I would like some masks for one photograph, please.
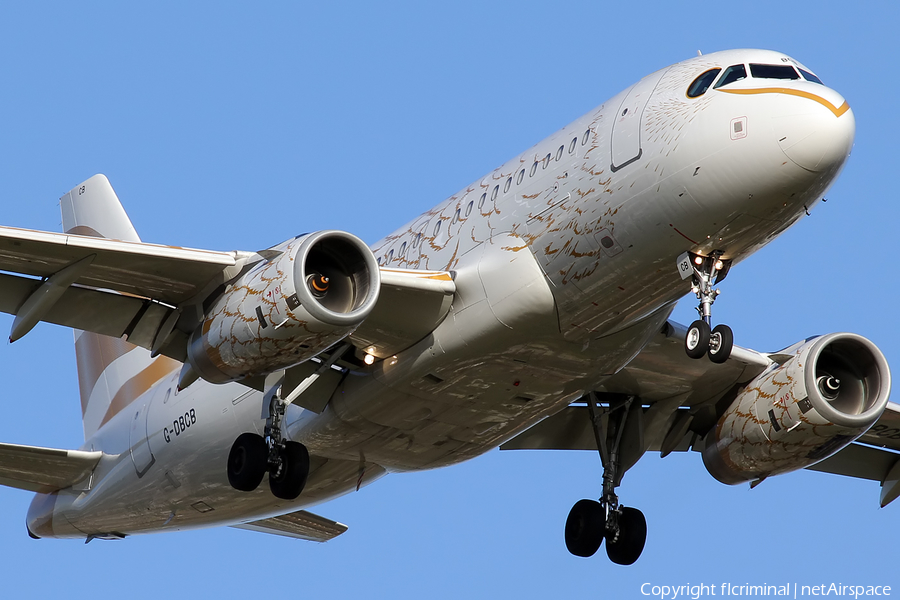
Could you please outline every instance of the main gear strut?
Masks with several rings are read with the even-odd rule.
[[[619,486],[624,471],[635,463],[643,453],[641,416],[642,408],[635,396],[621,397],[607,407],[602,406],[593,392],[586,397],[588,411],[603,467],[603,491],[599,501],[584,499],[576,503],[570,512],[565,527],[566,546],[573,555],[584,557],[592,556],[606,538],[608,556],[614,563],[625,565],[633,564],[642,552],[646,538],[646,520],[639,509],[620,506],[615,489]]]
[[[264,436],[249,432],[241,434],[235,441],[228,458],[227,471],[229,482],[236,489],[249,492],[255,490],[261,482],[266,472],[269,472],[269,484],[271,492],[277,497],[287,500],[293,500],[299,496],[305,486],[309,473],[310,463],[308,450],[303,444],[286,439],[283,432],[283,422],[286,409],[289,403],[281,398],[281,386],[279,382],[271,386],[265,396],[269,401],[268,406],[269,412],[264,431]]]

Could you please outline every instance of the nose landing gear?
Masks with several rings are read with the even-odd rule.
[[[283,439],[282,424],[286,404],[274,393],[270,402],[270,415],[265,428],[265,437],[249,432],[241,434],[234,443],[230,452],[227,464],[227,471],[229,482],[234,488],[243,491],[254,491],[259,485],[267,471],[269,474],[269,487],[274,496],[287,500],[296,499],[303,490],[309,474],[310,462],[308,450],[303,444]]]
[[[679,257],[678,262],[679,271],[684,279],[690,277],[692,281],[691,290],[699,300],[698,312],[701,317],[689,326],[685,341],[685,350],[688,356],[695,359],[701,358],[706,354],[713,363],[723,363],[727,361],[733,348],[733,332],[727,325],[721,324],[711,329],[711,307],[720,291],[712,287],[724,279],[730,267],[730,261],[721,260],[721,252],[717,251],[705,257],[691,253],[686,253]]]
[[[587,405],[603,467],[603,493],[599,501],[584,499],[577,502],[569,513],[565,528],[565,539],[568,550],[575,556],[589,557],[595,554],[605,538],[608,557],[616,564],[629,565],[637,561],[643,550],[647,532],[646,521],[642,513],[636,508],[620,506],[615,490],[620,485],[623,473],[636,463],[644,451],[641,419],[642,407],[635,397],[620,398],[609,403],[609,408],[600,407],[595,393],[591,393],[587,398]]]

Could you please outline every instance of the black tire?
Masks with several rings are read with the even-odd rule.
[[[285,442],[285,446],[281,454],[282,465],[277,474],[270,474],[269,483],[271,491],[276,497],[287,500],[295,500],[301,493],[309,476],[310,462],[308,450],[304,445],[297,442]]]
[[[710,344],[708,352],[709,359],[713,362],[721,364],[727,361],[731,354],[733,347],[734,335],[730,327],[724,324],[720,324],[713,328],[710,338]]]
[[[256,434],[247,432],[240,435],[235,441],[229,454],[227,465],[228,482],[236,489],[249,492],[255,490],[260,484],[267,469],[268,455],[268,448],[263,438]]]
[[[568,516],[565,528],[565,540],[567,548],[572,555],[583,557],[589,557],[595,554],[599,548],[605,536],[605,512],[602,505],[596,501],[584,499],[577,502],[571,510]]]
[[[645,544],[647,532],[646,520],[642,512],[637,509],[629,507],[623,507],[619,516],[619,523],[620,531],[618,539],[614,541],[608,539],[606,548],[608,556],[613,563],[621,565],[630,565],[637,561],[641,554]]]
[[[703,320],[696,320],[689,326],[685,339],[685,350],[689,358],[698,359],[704,356],[709,349],[710,329],[709,325]]]

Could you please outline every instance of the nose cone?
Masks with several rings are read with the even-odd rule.
[[[774,133],[784,154],[797,165],[811,172],[823,172],[841,168],[849,155],[855,135],[855,117],[842,97],[832,90],[819,86],[816,92],[795,92],[783,99],[786,110],[780,115],[773,118]]]

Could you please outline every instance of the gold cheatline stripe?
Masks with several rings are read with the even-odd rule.
[[[744,94],[744,95],[773,93],[791,95],[806,98],[817,102],[828,108],[838,118],[849,110],[849,105],[845,100],[840,107],[835,107],[834,105],[823,98],[814,94],[800,90],[776,87],[777,88],[735,89],[720,89],[719,91],[734,94]]]
[[[447,281],[452,281],[452,278],[449,273],[445,272],[423,271],[419,272],[382,268],[381,270],[424,279],[431,279]]]

